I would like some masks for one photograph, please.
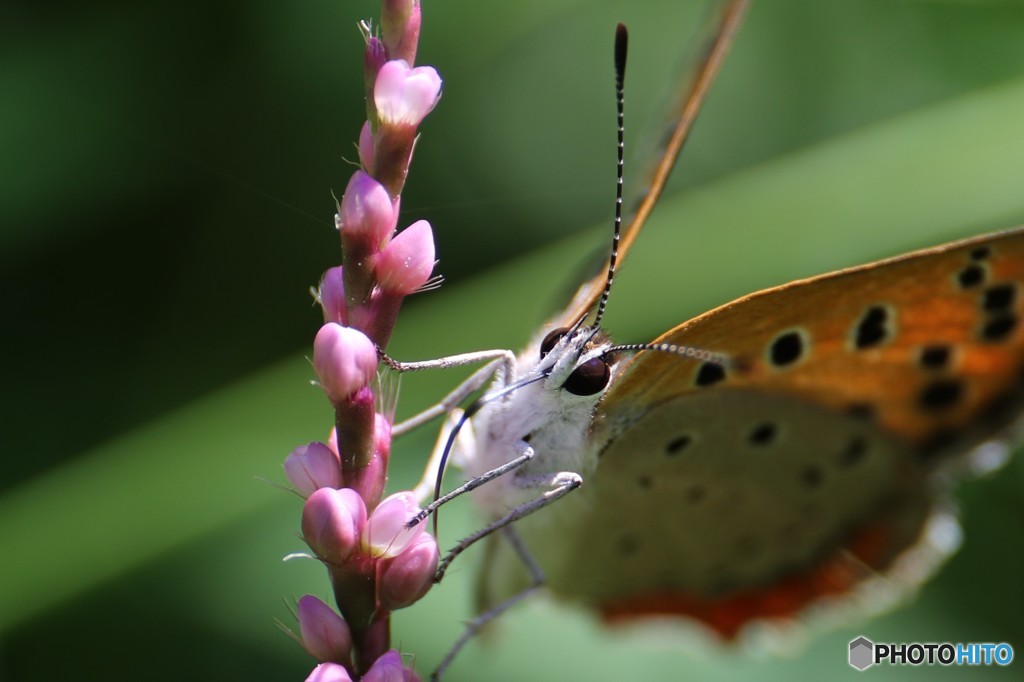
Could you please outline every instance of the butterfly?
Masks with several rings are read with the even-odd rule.
[[[617,347],[598,325],[611,278],[603,274],[588,281],[517,357],[514,371],[501,374],[489,400],[476,407],[455,443],[454,457],[470,477],[480,477],[522,458],[524,463],[476,487],[474,495],[491,518],[498,519],[543,500],[535,512],[516,517],[512,526],[552,593],[594,608],[609,620],[665,615],[689,616],[729,639],[757,620],[788,619],[826,598],[847,594],[879,575],[916,581],[953,549],[956,534],[935,486],[982,444],[1012,426],[1021,410],[1024,339],[1020,316],[1024,282],[1024,232],[1018,229],[949,244],[755,293],[684,322],[640,348]],[[624,231],[617,256],[624,259],[652,208],[747,3],[731,2],[647,196]],[[497,532],[489,536],[477,597],[485,610],[513,597],[532,583],[516,543]]]

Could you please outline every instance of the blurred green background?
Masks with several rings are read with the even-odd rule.
[[[169,3],[8,1],[0,5],[0,230],[5,324],[0,489],[0,680],[103,679],[304,679],[313,662],[273,625],[292,622],[286,603],[307,592],[326,596],[326,578],[317,564],[280,560],[298,549],[299,499],[279,489],[283,456],[298,443],[324,438],[330,418],[306,360],[319,319],[306,290],[338,257],[331,193],[344,190],[362,117],[359,19],[378,16],[370,1]],[[755,6],[700,121],[667,196],[622,274],[606,323],[619,340],[644,341],[691,315],[754,289],[962,236],[1024,223],[1024,4],[1014,0],[766,0]],[[425,0],[420,62],[435,65],[446,82],[441,104],[425,124],[403,203],[403,224],[425,217],[435,226],[444,289],[410,299],[390,351],[402,360],[521,343],[572,280],[570,273],[607,243],[614,155],[611,43],[616,20],[631,27],[627,133],[630,143],[658,134],[657,106],[692,45],[705,4],[670,1],[524,0],[514,3]],[[584,614],[539,599],[510,615],[490,642],[471,645],[447,679],[768,679],[847,674],[846,643],[860,633],[878,641],[1010,641],[1024,654],[1024,465],[1020,462],[956,490],[967,530],[964,547],[911,605],[874,621],[840,620],[831,635],[810,631],[782,658],[710,647],[692,637],[602,630]],[[472,557],[421,604],[396,616],[395,642],[429,671],[468,618]],[[459,373],[405,379],[399,414],[422,408],[458,380]],[[394,485],[409,486],[433,441],[429,428],[396,446]],[[476,524],[469,502],[453,504],[441,527],[444,546]],[[875,669],[872,676],[1013,676],[1011,670]]]

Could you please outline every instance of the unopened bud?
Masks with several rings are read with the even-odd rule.
[[[439,550],[435,538],[428,533],[424,532],[400,554],[387,561],[382,573],[379,586],[379,597],[382,608],[392,611],[409,606],[422,598],[433,584],[439,560]]]
[[[303,647],[318,661],[340,663],[346,665],[351,663],[352,643],[351,631],[343,618],[324,602],[312,595],[306,595],[299,599],[297,606],[297,615]]]
[[[286,459],[284,465],[287,478],[300,494],[307,497],[316,490],[324,487],[341,488],[341,468],[339,455],[330,449],[326,443],[314,442],[296,448]]]
[[[336,565],[342,564],[360,545],[361,534],[365,531],[366,519],[366,509],[363,500],[354,490],[347,489],[320,488],[311,494],[304,505],[301,525],[304,539],[317,556],[323,560]]]

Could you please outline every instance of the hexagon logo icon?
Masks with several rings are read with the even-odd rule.
[[[849,665],[860,671],[863,671],[874,664],[873,655],[873,642],[862,636],[860,636],[849,643]]]

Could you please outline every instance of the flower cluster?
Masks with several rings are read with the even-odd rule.
[[[374,35],[364,23],[367,120],[358,138],[360,166],[348,182],[335,219],[342,246],[341,264],[326,271],[316,294],[325,320],[314,340],[313,365],[321,386],[336,412],[329,442],[315,442],[296,448],[285,461],[285,472],[294,489],[305,499],[301,524],[303,537],[315,555],[327,568],[339,614],[310,594],[298,601],[299,641],[319,662],[308,681],[374,681],[418,679],[390,646],[390,613],[418,601],[432,584],[439,557],[436,541],[420,524],[408,529],[406,525],[420,510],[412,492],[400,492],[383,499],[391,441],[391,415],[380,398],[377,380],[378,350],[387,347],[403,299],[428,284],[436,257],[431,226],[422,219],[397,232],[401,196],[421,122],[439,99],[441,80],[432,67],[413,67],[421,24],[420,0],[382,0],[381,35]]]

